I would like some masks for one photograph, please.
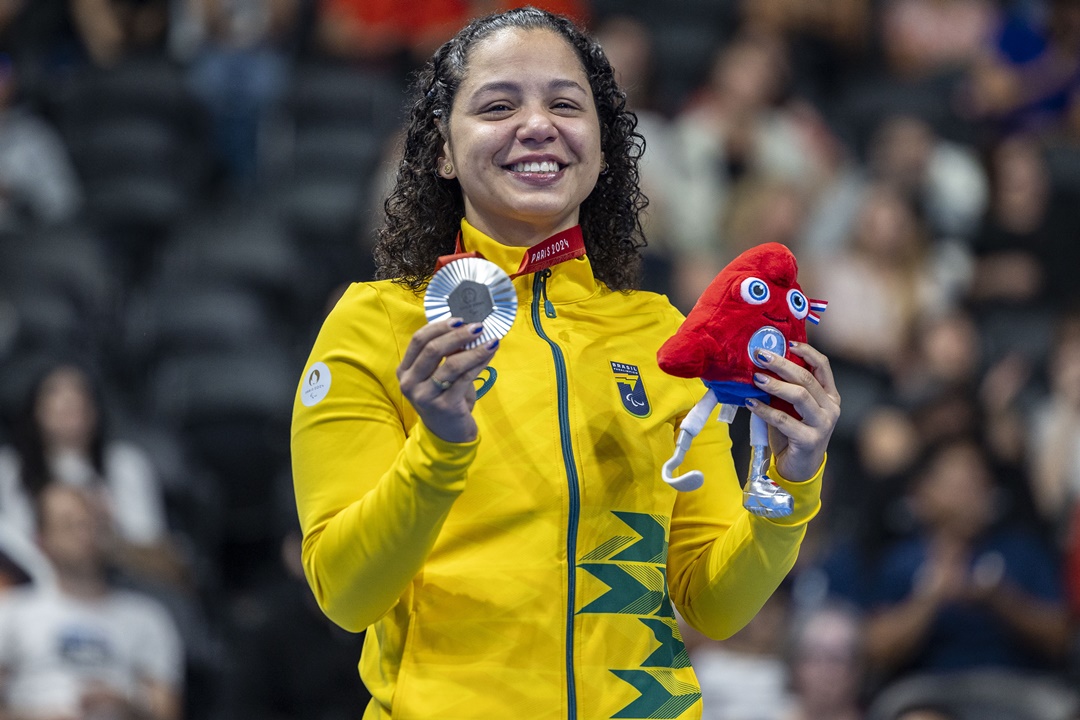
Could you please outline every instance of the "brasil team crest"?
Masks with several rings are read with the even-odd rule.
[[[611,365],[618,390],[624,408],[632,415],[643,418],[650,415],[651,409],[638,367],[630,364],[611,361]]]

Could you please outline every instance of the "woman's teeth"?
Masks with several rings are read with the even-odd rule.
[[[551,161],[544,161],[542,162],[521,162],[510,166],[511,171],[516,172],[544,173],[551,172],[558,172],[559,168],[558,163]]]

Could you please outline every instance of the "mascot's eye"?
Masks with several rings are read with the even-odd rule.
[[[805,318],[809,311],[809,304],[805,296],[798,289],[790,289],[787,294],[787,300],[789,308],[796,319],[801,320]]]
[[[770,293],[768,285],[762,280],[755,277],[748,277],[742,281],[740,288],[742,298],[750,304],[759,305],[768,301]]]

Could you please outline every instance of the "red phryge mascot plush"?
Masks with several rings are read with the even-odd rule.
[[[817,324],[828,303],[807,299],[797,282],[797,262],[789,249],[778,243],[768,243],[747,250],[727,265],[707,288],[678,331],[658,351],[658,361],[662,370],[678,377],[701,378],[709,390],[682,422],[674,456],[663,467],[664,480],[680,491],[698,489],[704,480],[701,471],[692,471],[673,478],[672,474],[717,404],[721,404],[720,419],[729,423],[750,397],[797,415],[793,407],[755,387],[752,377],[755,372],[769,372],[755,355],[763,348],[805,367],[801,357],[787,353],[789,341],[806,342],[806,320]],[[792,512],[792,497],[769,480],[765,473],[769,459],[767,425],[754,415],[751,420],[752,464],[744,493],[744,503],[750,512],[768,517],[781,517]]]

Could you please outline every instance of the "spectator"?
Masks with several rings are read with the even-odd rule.
[[[981,432],[992,460],[1001,471],[1008,465],[1012,476],[1022,476],[1027,451],[1024,424],[1024,395],[1031,378],[1031,363],[1019,352],[989,353],[984,350],[984,339],[972,314],[960,308],[954,308],[940,315],[924,318],[918,325],[909,358],[894,380],[895,396],[919,415],[921,433],[929,443],[943,436]]]
[[[991,207],[973,243],[976,261],[970,296],[980,309],[1007,306],[1041,309],[1047,304],[1060,309],[1080,301],[1080,292],[1075,281],[1075,268],[1080,266],[1080,251],[1075,240],[1080,227],[1075,211],[1076,198],[1055,189],[1052,185],[1043,150],[1036,139],[1030,136],[1016,135],[1003,140],[992,148],[990,158],[992,185]]]
[[[975,230],[986,206],[988,193],[985,173],[976,155],[967,146],[941,138],[929,123],[913,115],[895,114],[885,118],[878,126],[870,141],[868,163],[869,173],[873,179],[891,184],[918,210],[935,242],[946,240],[968,240]]]
[[[70,11],[77,31],[95,66],[106,68],[111,67],[125,59],[141,55],[159,55],[164,52],[168,25],[169,0],[71,0]]]
[[[787,677],[783,657],[784,632],[788,622],[790,601],[784,588],[773,595],[747,626],[727,640],[719,642],[710,640],[683,623],[682,634],[701,687],[703,720],[783,720],[791,707],[792,699],[787,689]]]
[[[1048,395],[1037,404],[1033,412],[1030,442],[1031,474],[1035,499],[1042,516],[1058,530],[1059,537],[1064,538],[1070,523],[1074,523],[1075,508],[1080,507],[1080,397],[1080,323],[1065,324],[1047,367],[1050,385]],[[1075,536],[1080,527],[1074,527],[1072,531]]]
[[[1080,4],[1072,0],[1048,0],[1034,5],[1023,3],[1009,4],[1007,15],[979,52],[970,72],[964,97],[964,113],[969,120],[987,122],[992,129],[1002,133],[1027,132],[1042,134],[1055,131],[1068,121],[1080,86]]]
[[[862,697],[865,664],[861,618],[853,608],[839,604],[829,604],[809,611],[794,623],[791,632],[789,656],[790,682],[795,700],[793,709],[784,720],[859,720],[863,717]]]
[[[117,542],[111,544],[118,561],[136,575],[148,575],[176,582],[182,570],[169,545],[164,504],[154,467],[144,452],[135,445],[107,436],[102,399],[92,384],[90,373],[74,365],[61,363],[49,368],[32,387],[16,427],[16,445],[0,448],[0,516],[5,524],[32,538],[36,530],[33,508],[44,488],[52,481],[86,489],[104,510]]]
[[[864,164],[858,163],[836,139],[825,137],[820,144],[827,171],[814,186],[808,224],[804,229],[805,257],[813,261],[828,264],[852,230],[862,203],[873,184],[889,185],[908,203],[924,228],[928,269],[946,299],[952,302],[966,292],[970,283],[971,264],[969,244],[987,204],[988,181],[975,153],[967,146],[942,139],[928,122],[910,114],[897,113],[884,117],[870,136]]]
[[[881,20],[882,44],[889,68],[893,75],[903,79],[917,79],[958,69],[965,69],[972,63],[992,36],[998,20],[996,4],[989,0],[888,0],[883,4]]]
[[[799,90],[820,107],[824,108],[841,99],[849,88],[848,81],[865,70],[868,58],[872,3],[867,0],[827,0],[823,2],[807,3],[800,0],[754,0],[739,3],[743,22],[750,26],[770,29],[783,34],[792,52],[794,81]]]
[[[821,149],[822,173],[807,194],[807,217],[800,231],[799,247],[801,261],[826,262],[843,249],[852,232],[852,228],[868,184],[866,173],[854,150],[846,145],[834,134],[822,128],[818,145]]]
[[[959,389],[972,394],[979,381],[982,357],[978,327],[969,313],[960,308],[952,308],[940,314],[920,318],[914,327],[909,350],[905,352],[907,360],[894,372],[893,381],[895,395],[910,407],[916,407],[940,397],[944,392]]]
[[[265,2],[233,2],[229,0],[186,0],[187,12],[196,21],[189,24],[191,63],[191,80],[195,91],[209,110],[213,122],[215,143],[230,180],[235,188],[250,189],[258,178],[260,151],[258,139],[265,119],[281,98],[289,76],[288,51],[298,17],[298,0],[272,0]]]
[[[28,105],[18,102],[18,69],[9,56],[0,55],[0,229],[12,230],[31,225],[59,224],[72,219],[80,209],[82,199],[80,186],[63,140],[52,126],[32,111]]]
[[[830,301],[829,320],[816,330],[816,339],[840,359],[883,369],[896,369],[909,342],[917,319],[930,308],[938,308],[942,303],[930,269],[925,231],[914,212],[897,190],[889,185],[876,185],[867,192],[859,211],[848,248],[836,256],[808,268],[808,280],[803,283],[818,297],[826,298]]]
[[[786,47],[779,36],[748,31],[737,36],[718,53],[710,77],[675,121],[674,136],[675,164],[679,171],[671,176],[672,225],[666,232],[679,256],[674,286],[686,296],[675,301],[690,306],[719,271],[736,253],[720,240],[735,186],[747,178],[783,179],[796,183],[803,188],[811,186],[822,170],[816,135],[821,120],[808,105],[785,100],[789,71]]]
[[[723,245],[736,255],[755,246],[770,242],[780,243],[798,252],[799,235],[806,218],[806,199],[797,184],[790,181],[759,178],[748,179],[739,185],[732,196],[730,210],[725,221],[722,237]]]
[[[858,424],[851,460],[844,471],[836,473],[827,502],[823,502],[823,510],[828,509],[829,532],[817,557],[808,557],[796,578],[796,591],[801,604],[814,604],[830,599],[857,607],[865,607],[872,585],[873,576],[886,549],[898,538],[910,533],[910,518],[903,501],[902,492],[922,451],[919,429],[910,414],[884,400],[872,405]]]
[[[179,720],[183,653],[175,626],[166,611],[148,598],[112,588],[107,579],[100,519],[94,500],[81,490],[61,485],[51,485],[40,493],[40,545],[56,572],[56,586],[28,586],[10,590],[0,601],[0,708],[20,718],[90,718]]]
[[[47,95],[55,90],[51,85],[68,81],[81,69],[88,67],[110,68],[131,55],[163,52],[166,34],[169,0],[14,0],[18,10],[11,17],[7,35],[8,50],[24,68],[35,94]]]
[[[885,550],[870,593],[867,638],[868,656],[877,670],[886,674],[964,670],[990,667],[1017,670],[1049,670],[1061,665],[1068,641],[1068,621],[1055,556],[1036,533],[1025,527],[1007,527],[994,516],[998,488],[985,453],[977,443],[962,438],[945,441],[931,451],[908,496],[918,526],[912,536],[898,540]]]

